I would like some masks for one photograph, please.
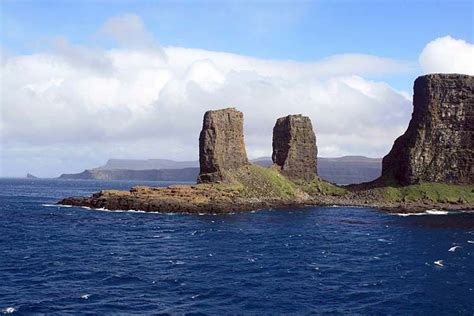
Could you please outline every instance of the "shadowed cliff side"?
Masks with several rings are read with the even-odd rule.
[[[310,181],[315,178],[317,168],[317,151],[316,140],[311,121],[308,117],[300,115],[288,115],[277,120],[273,130],[273,138],[272,145],[273,147],[272,160],[274,164],[280,171],[283,175],[293,180],[297,180]]]
[[[243,113],[233,108],[219,110],[206,112],[203,121],[203,127],[199,139],[199,153],[200,173],[197,180],[198,183],[212,183],[224,181],[226,180],[223,173],[224,170],[234,170],[249,163],[244,143],[243,128]]]
[[[417,184],[423,182],[430,182],[460,184],[474,184],[474,77],[469,75],[451,74],[432,74],[417,78],[414,84],[413,113],[407,131],[397,139],[388,155],[384,157],[382,164],[382,176],[377,183],[382,185],[392,183],[403,185]]]

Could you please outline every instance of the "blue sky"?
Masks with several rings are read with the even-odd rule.
[[[110,158],[171,158],[182,160],[197,159],[197,143],[192,136],[199,132],[202,113],[208,109],[231,105],[243,110],[246,117],[246,144],[251,158],[269,154],[272,124],[277,116],[295,112],[310,116],[316,129],[319,151],[324,157],[354,154],[381,157],[388,151],[394,139],[404,131],[410,118],[413,80],[420,75],[431,72],[459,72],[472,74],[474,67],[474,1],[154,1],[0,1],[0,51],[5,57],[1,68],[3,80],[1,100],[2,112],[0,131],[2,137],[0,175],[17,176],[28,172],[50,176],[94,167]]]
[[[236,53],[261,58],[306,61],[318,60],[335,54],[348,53],[360,53],[415,61],[426,43],[435,38],[447,35],[472,42],[474,34],[473,14],[474,2],[454,0],[436,1],[375,1],[167,1],[2,1],[2,45],[7,49],[17,52],[25,53],[43,50],[49,39],[58,36],[67,36],[72,42],[80,44],[91,43],[104,47],[110,44],[98,37],[96,31],[107,18],[126,13],[138,14],[161,45],[204,49]],[[394,76],[386,79],[400,89],[409,90],[411,83],[407,83],[407,76]]]
[[[403,59],[415,59],[427,41],[449,34],[453,37],[472,41],[474,32],[473,19],[474,3],[469,1],[303,1],[132,1],[2,1],[2,43],[8,48],[22,52],[35,51],[41,44],[41,40],[50,37],[66,35],[74,42],[83,43],[94,41],[94,33],[108,17],[128,13],[139,15],[161,44],[230,52],[264,58],[289,59],[308,61],[343,52],[356,52]]]

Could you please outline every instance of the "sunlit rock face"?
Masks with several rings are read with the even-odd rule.
[[[199,149],[200,173],[197,179],[198,183],[211,183],[226,181],[223,171],[237,169],[242,166],[248,164],[248,160],[244,142],[243,129],[243,113],[233,108],[205,112],[203,126],[199,140]]]
[[[422,182],[437,182],[461,184],[474,183],[474,144],[473,140],[474,132],[474,77],[469,75],[451,74],[432,74],[418,77],[414,83],[413,112],[407,131],[397,139],[388,155],[384,157],[382,165],[382,179],[394,180],[400,184],[407,185]]]
[[[310,181],[316,176],[317,158],[317,151],[316,140],[311,121],[308,117],[300,115],[290,115],[278,119],[273,130],[273,150],[272,159],[275,166],[277,166],[282,174],[293,180],[301,180]]]

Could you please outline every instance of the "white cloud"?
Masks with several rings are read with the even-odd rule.
[[[410,71],[413,66],[406,62],[365,55],[350,54],[334,56],[315,63],[268,60],[220,52],[172,47],[144,46],[130,45],[120,48],[104,50],[75,46],[62,39],[54,52],[19,56],[9,56],[1,66],[2,114],[0,130],[4,152],[2,156],[3,175],[9,174],[14,166],[20,170],[13,157],[23,157],[22,172],[30,171],[45,175],[94,167],[98,160],[114,157],[125,158],[152,158],[197,159],[199,131],[201,127],[203,114],[206,110],[234,106],[244,112],[246,145],[250,156],[271,155],[272,127],[277,118],[292,113],[301,113],[311,117],[317,136],[320,156],[334,156],[346,154],[363,154],[381,157],[388,151],[394,140],[406,128],[411,110],[411,100],[385,83],[363,79],[367,75],[378,75]],[[142,34],[142,42],[148,42],[148,33],[141,22],[133,17],[110,19],[102,29],[119,38],[124,34]],[[42,155],[48,157],[42,165],[37,158]],[[55,161],[49,153],[61,153]],[[70,170],[72,160],[76,169]]]
[[[424,73],[457,73],[474,75],[474,45],[463,40],[455,39],[450,36],[445,36],[434,40],[427,44],[420,55],[419,60],[421,66]]]
[[[148,31],[139,16],[132,14],[126,14],[124,15],[118,16],[108,19],[99,31],[99,34],[111,37],[113,39],[119,44],[124,47],[139,49],[151,49],[161,54],[161,58],[166,58],[166,57],[159,44],[154,38],[152,33]]]

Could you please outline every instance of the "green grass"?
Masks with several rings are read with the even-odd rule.
[[[300,193],[304,192],[311,196],[324,195],[344,195],[347,191],[344,189],[325,181],[318,177],[309,182],[301,181],[292,181],[283,175],[274,167],[267,168],[252,164],[234,171],[226,171],[225,177],[229,179],[228,184],[222,184],[223,188],[239,190],[242,196],[248,198],[275,198],[288,200],[293,199]]]
[[[229,178],[229,184],[224,184],[224,186],[231,186],[239,190],[244,198],[268,198],[291,199],[295,197],[297,192],[297,188],[295,184],[285,177],[281,175],[278,171],[272,168],[266,168],[256,165],[248,165],[237,170],[227,171],[225,175],[228,180]]]
[[[321,194],[326,195],[333,195],[340,196],[345,194],[348,192],[343,188],[339,187],[326,181],[325,181],[318,177],[315,177],[311,182],[299,181],[296,182],[298,188],[312,196]]]
[[[390,201],[399,202],[403,201],[407,202],[414,201],[421,201],[425,200],[434,202],[447,203],[456,203],[460,202],[465,203],[474,203],[474,185],[455,185],[435,183],[422,183],[420,184],[412,185],[401,187],[389,186],[391,187],[380,188],[383,192],[385,197]]]

